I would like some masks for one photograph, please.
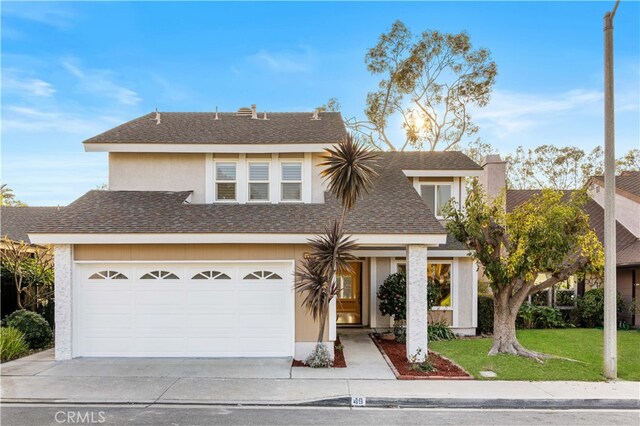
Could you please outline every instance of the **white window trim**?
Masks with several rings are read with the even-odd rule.
[[[214,192],[213,196],[214,202],[219,203],[237,203],[239,199],[239,187],[238,183],[239,171],[239,161],[234,159],[222,159],[218,160],[214,159],[213,173],[214,185]],[[236,172],[235,181],[223,180],[217,180],[217,165],[225,163],[231,163],[235,164]],[[218,183],[234,183],[236,187],[235,188],[235,199],[231,200],[222,200],[217,198],[218,195],[217,186]]]
[[[279,165],[278,176],[278,183],[280,190],[280,198],[279,202],[284,203],[303,203],[305,199],[305,189],[304,185],[305,181],[305,163],[304,159],[280,159]],[[296,181],[283,180],[282,175],[283,165],[287,163],[293,163],[300,164],[301,169],[300,180]],[[283,199],[282,190],[282,185],[285,183],[300,183],[300,195],[301,195],[299,200],[287,200]]]
[[[458,287],[456,281],[457,268],[454,269],[454,260],[435,260],[432,262],[428,260],[428,263],[449,264],[451,273],[451,306],[447,307],[443,306],[439,306],[433,307],[429,310],[438,311],[454,311],[457,303],[457,298],[453,297]],[[406,268],[406,260],[391,259],[391,269],[392,273],[398,273],[398,264],[404,264]]]
[[[253,160],[247,160],[247,203],[270,203],[272,198],[271,197],[271,163],[270,159],[257,159]],[[254,200],[250,199],[250,185],[253,183],[266,183],[268,188],[267,198],[263,200]],[[267,166],[268,174],[268,180],[251,180],[250,175],[250,170],[251,164],[262,164]]]
[[[451,199],[452,197],[457,203],[458,201],[457,192],[454,192],[455,187],[454,182],[426,181],[421,181],[418,179],[414,178],[414,186],[421,198],[422,196],[421,187],[426,185],[439,186],[443,186],[445,185],[450,186]],[[434,191],[434,205],[437,210],[438,204],[437,187]],[[444,219],[444,216],[438,215],[433,211],[435,217],[440,220]]]

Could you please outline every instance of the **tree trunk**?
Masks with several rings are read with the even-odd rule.
[[[326,303],[321,314],[320,319],[319,329],[319,333],[317,341],[318,344],[323,344],[325,326],[328,315],[329,305],[327,304]]]
[[[516,335],[516,320],[517,314],[522,303],[515,300],[509,296],[506,290],[495,295],[494,302],[494,319],[493,344],[488,354],[490,356],[500,353],[524,356],[541,361],[545,356],[539,353],[525,349],[519,342]]]

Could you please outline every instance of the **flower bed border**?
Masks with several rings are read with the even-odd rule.
[[[396,377],[397,380],[475,380],[475,378],[467,371],[462,367],[448,358],[434,351],[428,351],[449,362],[464,372],[467,376],[456,377],[446,376],[424,376],[400,374],[399,372],[374,335],[370,333],[370,337],[380,352],[390,368]]]

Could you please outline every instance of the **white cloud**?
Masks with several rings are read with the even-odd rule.
[[[41,97],[51,97],[56,91],[52,84],[40,79],[34,78],[21,78],[14,76],[9,71],[5,71],[2,80],[2,90],[8,92],[16,92],[23,95]]]
[[[262,49],[254,55],[249,56],[249,60],[263,67],[275,72],[288,73],[298,73],[310,71],[315,60],[315,56],[309,47],[304,47],[297,51],[270,51]]]
[[[3,2],[2,9],[2,16],[16,18],[35,22],[62,30],[70,28],[77,20],[80,16],[70,6],[58,2],[54,3],[42,2]]]
[[[485,108],[474,112],[474,117],[481,126],[489,129],[500,138],[506,138],[518,133],[526,131],[563,116],[574,114],[590,114],[600,111],[603,100],[603,92],[595,90],[573,90],[555,94],[539,94],[499,91],[495,91],[489,105]]]
[[[142,100],[135,91],[117,84],[113,80],[113,74],[110,70],[90,69],[82,69],[74,59],[67,59],[62,62],[63,67],[72,75],[77,78],[81,89],[87,92],[100,95],[111,98],[124,105],[136,105]]]
[[[63,111],[52,107],[46,110],[33,107],[10,105],[3,105],[3,117],[2,122],[3,128],[3,132],[17,131],[22,132],[37,133],[56,132],[86,136],[90,136],[99,133],[124,121],[120,118],[110,116],[85,114],[79,114]],[[8,140],[5,138],[5,144]]]

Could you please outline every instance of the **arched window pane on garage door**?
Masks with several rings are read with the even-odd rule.
[[[198,273],[192,277],[192,279],[197,280],[226,280],[231,279],[230,276],[222,272],[213,270],[209,270],[211,271],[203,271]]]
[[[104,271],[97,272],[93,274],[88,278],[90,279],[128,279],[125,275],[117,271],[108,270],[104,270]]]
[[[167,271],[158,270],[156,271],[152,271],[143,275],[140,279],[159,279],[163,280],[168,279],[179,279],[179,277],[175,274],[171,272]]]
[[[269,271],[263,271],[265,270],[261,271],[256,271],[249,274],[244,277],[245,280],[249,280],[270,279],[274,280],[277,279],[281,279],[283,278],[279,275],[273,272]]]

